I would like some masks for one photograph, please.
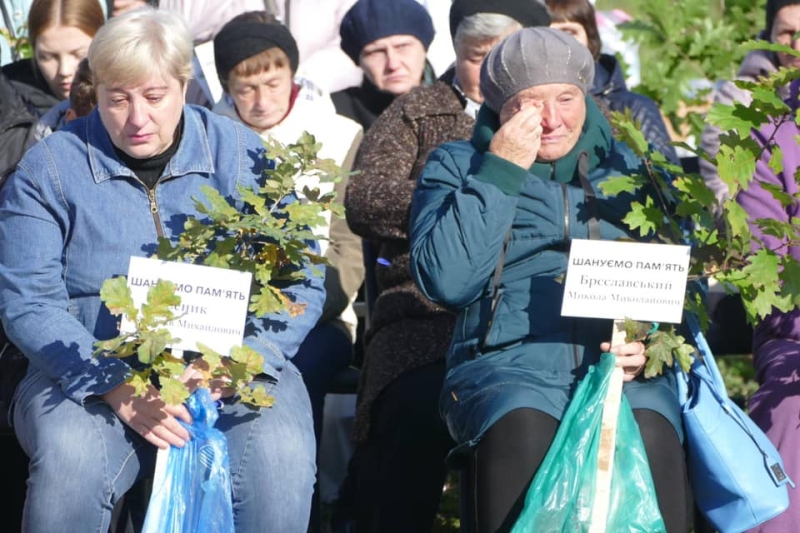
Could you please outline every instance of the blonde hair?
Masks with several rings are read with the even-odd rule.
[[[89,48],[88,57],[94,84],[132,85],[146,80],[154,75],[171,76],[185,86],[192,77],[192,65],[193,43],[190,31],[181,15],[176,12],[155,10],[149,7],[142,7],[112,18],[97,32]]]

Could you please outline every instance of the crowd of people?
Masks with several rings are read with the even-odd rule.
[[[295,201],[303,202],[303,185],[334,193],[345,208],[345,218],[327,215],[307,247],[328,259],[322,277],[310,263],[282,290],[306,310],[301,314],[248,315],[244,343],[265,356],[264,370],[253,381],[267,386],[276,403],[267,409],[244,406],[227,388],[212,389],[220,414],[217,427],[227,436],[235,527],[240,532],[321,533],[319,470],[326,394],[339,372],[359,365],[351,444],[329,526],[342,533],[430,532],[449,470],[461,471],[462,526],[478,532],[509,532],[521,511],[525,495],[555,436],[574,389],[604,352],[612,352],[625,375],[624,391],[641,431],[666,532],[686,532],[696,527],[674,374],[645,378],[645,345],[640,341],[611,346],[610,321],[560,316],[571,239],[641,240],[623,221],[632,201],[656,194],[647,188],[613,197],[600,195],[599,184],[613,177],[639,174],[643,162],[612,132],[610,112],[629,110],[651,147],[677,166],[680,162],[656,102],[630,89],[618,57],[605,51],[592,0],[22,0],[4,0],[0,53],[0,313],[4,334],[28,359],[28,372],[18,386],[7,419],[29,462],[22,531],[114,530],[114,508],[131,488],[152,475],[158,449],[184,446],[191,417],[185,406],[166,403],[155,383],[141,396],[126,380],[137,366],[126,359],[93,357],[95,342],[117,336],[118,325],[99,297],[103,281],[126,273],[130,257],[151,255],[160,238],[177,239],[187,216],[203,217],[193,199],[209,184],[244,210],[239,186],[258,185],[266,174],[265,140],[292,144],[308,131],[321,144],[320,157],[332,160],[347,173],[339,183],[321,182],[316,174],[299,176]],[[760,386],[749,412],[780,449],[789,475],[800,479],[796,421],[800,392],[795,390],[800,313],[775,313],[756,327],[753,351]],[[700,171],[720,202],[737,201],[753,217],[790,222],[799,214],[768,192],[776,187],[796,195],[798,125],[793,122],[752,133],[766,149],[751,188],[732,199],[713,166],[701,158]],[[800,49],[800,1],[768,0],[763,38]],[[739,76],[752,80],[799,62],[794,56],[758,50],[745,57]],[[790,531],[800,516],[800,498],[792,492],[790,510],[760,526],[763,533]],[[749,102],[749,95],[730,80],[714,94],[718,102]],[[708,126],[700,144],[712,156],[719,148],[720,129]],[[797,249],[753,228],[771,248],[800,257]],[[355,302],[366,294],[367,329],[359,336]],[[777,174],[771,162],[772,142],[783,148],[784,170]],[[799,82],[779,94],[796,105]],[[278,203],[277,216],[291,217],[292,209]],[[354,362],[359,342],[364,356]]]

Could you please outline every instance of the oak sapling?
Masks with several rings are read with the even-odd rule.
[[[297,143],[284,146],[276,140],[265,142],[265,157],[273,162],[258,190],[239,188],[244,209],[235,206],[211,187],[203,187],[204,198],[193,198],[197,209],[206,218],[187,217],[183,231],[173,240],[160,237],[156,256],[162,260],[182,262],[250,272],[253,276],[248,310],[257,317],[284,312],[290,319],[304,313],[304,305],[294,302],[282,289],[307,277],[302,267],[311,264],[311,276],[322,276],[327,260],[309,247],[309,242],[324,238],[315,234],[313,229],[325,223],[324,213],[329,210],[333,216],[344,217],[344,210],[333,192],[321,192],[320,184],[340,181],[345,173],[333,160],[317,158],[321,146],[312,135],[304,132]],[[144,394],[148,384],[157,382],[164,400],[169,403],[183,403],[191,392],[182,379],[186,365],[184,358],[173,355],[169,347],[175,342],[167,328],[169,323],[179,318],[180,298],[173,283],[162,280],[150,287],[145,303],[139,310],[135,306],[125,276],[105,280],[99,296],[113,315],[127,318],[133,325],[132,332],[95,343],[95,355],[125,358],[136,354],[142,370],[131,368],[128,382],[134,385],[138,394]],[[201,372],[203,387],[215,382],[235,389],[241,401],[261,406],[270,406],[273,400],[262,388],[250,386],[254,376],[262,371],[264,362],[260,354],[247,346],[234,347],[229,354],[221,354],[203,345],[198,345],[199,358],[192,361],[193,368]],[[297,182],[302,175],[304,185],[298,189]]]

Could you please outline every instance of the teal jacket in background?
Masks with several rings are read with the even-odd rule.
[[[431,154],[418,182],[413,200],[410,222],[412,275],[426,297],[458,313],[454,336],[447,357],[448,371],[439,406],[452,434],[459,443],[473,445],[490,426],[509,411],[524,407],[538,409],[560,420],[577,382],[600,357],[600,343],[611,339],[612,321],[564,317],[560,314],[570,239],[589,239],[589,213],[577,168],[582,151],[588,158],[587,179],[595,193],[601,239],[636,238],[622,221],[635,197],[629,193],[606,198],[597,185],[611,177],[643,173],[640,160],[626,146],[614,140],[610,126],[591,98],[587,98],[587,116],[581,137],[571,152],[553,163],[535,163],[529,171],[487,152],[490,140],[499,126],[497,115],[484,106],[481,110],[471,143],[462,141],[443,144]],[[664,415],[682,436],[674,377],[671,373],[651,380],[640,378],[624,386],[631,407],[652,409]],[[494,274],[508,233],[510,237],[499,286],[496,316],[489,327]]]

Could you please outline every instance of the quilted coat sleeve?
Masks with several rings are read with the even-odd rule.
[[[526,170],[490,153],[480,154],[467,142],[445,143],[432,152],[418,182],[412,205],[410,224],[411,240],[411,272],[420,290],[433,301],[451,308],[463,307],[478,298],[493,274],[502,249],[503,242],[517,216],[523,185],[529,226],[525,244],[530,254],[571,238],[573,229],[578,235],[586,233],[586,223],[579,220],[577,206],[565,211],[565,205],[576,206],[583,198],[582,189],[534,177]]]

